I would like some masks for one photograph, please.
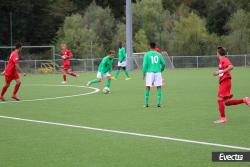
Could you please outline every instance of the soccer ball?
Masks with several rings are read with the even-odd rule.
[[[110,89],[107,87],[106,87],[101,91],[105,94],[109,94],[110,93]]]

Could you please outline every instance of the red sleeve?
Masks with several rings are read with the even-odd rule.
[[[229,59],[225,58],[223,62],[223,66],[226,67],[230,66],[228,65],[232,65],[232,64]]]
[[[68,58],[71,58],[72,56],[72,52],[69,50],[67,50],[66,54]]]
[[[12,60],[14,64],[18,64],[19,62],[19,56],[18,55],[14,55],[12,59]]]

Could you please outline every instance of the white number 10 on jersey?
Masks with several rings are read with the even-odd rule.
[[[151,56],[151,60],[152,64],[157,64],[159,60],[159,57],[157,56]]]

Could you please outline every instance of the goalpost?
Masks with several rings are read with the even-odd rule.
[[[22,50],[20,53],[20,61],[19,59],[20,65],[23,69],[24,68],[25,71],[30,72],[36,72],[43,69],[42,65],[45,68],[44,64],[50,64],[49,71],[50,72],[55,72],[56,70],[56,59],[55,46],[49,45],[46,46],[22,46]],[[0,70],[6,66],[6,63],[8,60],[10,53],[14,50],[15,46],[0,46]]]

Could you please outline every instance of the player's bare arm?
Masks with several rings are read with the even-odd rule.
[[[214,76],[218,76],[219,74],[227,72],[233,70],[234,66],[233,65],[229,65],[226,69],[214,72],[213,73]]]
[[[17,63],[16,65],[15,65],[17,70],[22,73],[23,73],[24,77],[25,76],[27,75]]]

